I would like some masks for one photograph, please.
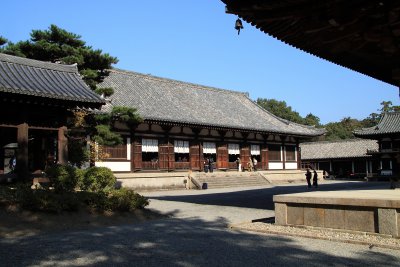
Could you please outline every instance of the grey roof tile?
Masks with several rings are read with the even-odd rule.
[[[88,87],[81,78],[75,65],[65,65],[40,61],[3,54],[0,53],[0,92],[34,96],[71,101],[75,101],[83,103],[103,104],[105,101]]]
[[[400,133],[400,112],[387,112],[389,113],[384,113],[379,123],[375,126],[354,131],[354,135],[362,137],[373,136],[389,134]]]
[[[362,139],[348,139],[350,140],[336,141],[313,142],[303,143],[300,144],[301,152],[301,159],[304,160],[329,159],[366,157],[370,157],[370,155],[367,155],[367,150],[378,150],[378,145],[376,140]]]
[[[102,110],[107,111],[113,106],[135,107],[144,119],[210,126],[274,133],[281,133],[305,136],[318,136],[323,134],[326,130],[289,122],[277,117],[263,109],[248,97],[245,93],[220,89],[143,74],[120,70],[111,70],[109,75],[98,87],[114,87],[114,94],[110,97],[111,103],[106,105]]]

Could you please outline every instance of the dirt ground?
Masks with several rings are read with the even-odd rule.
[[[133,212],[117,213],[107,212],[103,214],[95,214],[87,211],[71,212],[64,212],[60,214],[52,214],[40,212],[20,211],[11,206],[6,207],[2,206],[0,208],[0,238],[31,236],[47,233],[63,231],[85,230],[94,227],[121,225],[131,224],[164,217],[161,215],[145,209],[141,210],[137,210]]]

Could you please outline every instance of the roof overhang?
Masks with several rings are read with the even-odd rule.
[[[268,34],[292,46],[311,54],[342,66],[367,75],[398,87],[400,82],[400,2],[386,0],[374,1],[352,0],[328,0],[324,1],[304,0],[281,1],[277,0],[222,0],[226,5],[226,12],[237,15],[244,20]]]

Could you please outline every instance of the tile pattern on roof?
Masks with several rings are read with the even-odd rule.
[[[301,159],[304,160],[329,159],[347,158],[368,157],[367,150],[378,150],[378,144],[376,140],[362,139],[348,139],[350,140],[336,141],[312,142],[300,144],[301,152]]]
[[[30,59],[12,56],[0,53],[0,92],[36,96],[57,99],[93,103],[104,103],[103,99],[89,88],[80,77],[76,66],[72,65],[64,65],[53,63],[39,61]]]
[[[111,106],[124,106],[137,108],[140,115],[145,119],[202,125],[276,133],[282,133],[306,136],[317,136],[323,134],[325,130],[289,122],[273,115],[260,107],[244,93],[220,89],[184,82],[151,76],[133,72],[118,70],[111,70],[110,75],[98,86],[103,87],[110,87],[114,88],[114,94],[110,97],[111,101],[111,105],[106,105],[103,110],[107,111]]]
[[[385,113],[382,117],[379,123],[375,126],[354,131],[355,136],[371,136],[376,135],[400,133],[400,112],[388,112],[390,113]]]

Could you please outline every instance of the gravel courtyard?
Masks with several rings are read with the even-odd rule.
[[[262,188],[251,188],[191,191],[141,192],[150,198],[150,208],[169,217],[127,225],[96,228],[80,231],[69,230],[31,236],[0,239],[0,266],[245,266],[296,266],[300,264],[310,266],[399,266],[400,258],[400,250],[322,240],[282,235],[273,235],[228,228],[229,225],[270,217],[273,213],[270,203],[259,203],[269,200],[270,196],[279,192],[284,193],[302,191],[304,186],[292,185],[288,186],[274,186]],[[336,190],[372,186],[365,183],[333,183],[320,186],[322,190]]]

